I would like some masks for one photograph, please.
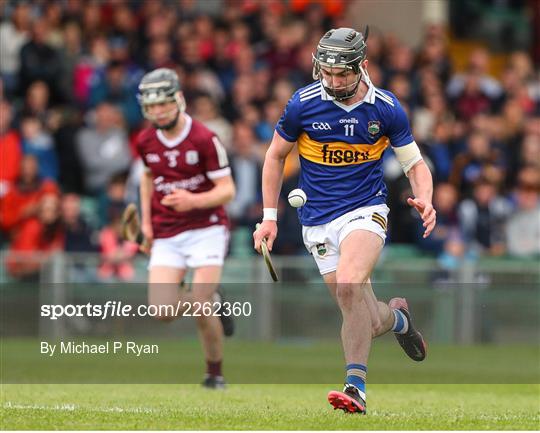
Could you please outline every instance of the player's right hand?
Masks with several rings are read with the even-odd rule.
[[[139,247],[140,251],[144,253],[145,254],[149,254],[152,246],[153,240],[153,231],[151,223],[143,221],[141,225],[141,231],[144,237],[144,241],[142,243]]]
[[[277,236],[278,229],[277,226],[277,222],[272,220],[265,220],[260,223],[257,228],[253,233],[254,243],[254,247],[257,252],[261,254],[261,243],[263,239],[266,239],[267,246],[269,251],[272,251],[273,243]]]

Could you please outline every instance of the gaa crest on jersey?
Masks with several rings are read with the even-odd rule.
[[[380,131],[380,121],[370,121],[369,120],[367,129],[369,134],[372,136],[376,136]]]
[[[198,163],[199,161],[199,155],[197,151],[193,150],[190,150],[185,153],[185,158],[186,164],[190,165],[194,165]]]
[[[319,243],[321,244],[317,244],[316,247],[318,255],[322,257],[326,255],[327,251],[327,248],[325,243]]]

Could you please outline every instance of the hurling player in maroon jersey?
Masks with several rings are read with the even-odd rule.
[[[141,210],[142,217],[141,229],[150,248],[148,303],[157,306],[163,305],[172,306],[169,312],[161,312],[158,319],[169,321],[186,312],[189,304],[192,315],[197,304],[211,305],[220,298],[217,292],[229,236],[228,221],[223,205],[229,202],[235,195],[235,188],[225,150],[216,135],[185,113],[185,102],[176,72],[170,69],[160,68],[145,74],[139,86],[139,100],[144,116],[153,126],[142,131],[137,140],[137,150],[145,165],[140,186]],[[203,385],[212,388],[223,388],[224,383],[221,371],[224,327],[218,316],[205,314],[202,309],[196,320],[207,364],[207,372]],[[187,292],[179,289],[188,268],[194,269],[191,291]],[[182,308],[175,312],[180,301]]]

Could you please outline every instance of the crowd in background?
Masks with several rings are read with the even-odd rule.
[[[52,2],[36,0],[3,3],[0,31],[0,229],[3,248],[10,249],[13,259],[6,262],[11,276],[25,277],[36,273],[40,260],[15,260],[17,252],[36,251],[40,257],[59,249],[71,252],[101,252],[100,278],[132,278],[131,260],[137,248],[120,240],[120,215],[127,202],[136,200],[141,164],[134,151],[134,138],[146,125],[136,99],[137,84],[145,72],[161,66],[177,70],[190,114],[218,134],[228,150],[238,195],[228,207],[234,230],[252,228],[261,215],[261,169],[265,151],[284,107],[295,89],[312,82],[312,53],[326,29],[348,25],[345,1],[288,1],[222,0],[169,2],[158,0],[140,2],[121,0]],[[368,42],[369,76],[375,85],[394,92],[408,113],[415,138],[435,178],[434,202],[439,222],[431,237],[422,239],[422,223],[405,202],[412,191],[391,150],[383,158],[391,211],[388,242],[414,244],[422,251],[435,255],[449,268],[465,257],[509,255],[527,257],[540,255],[540,78],[526,51],[511,52],[499,76],[489,75],[490,53],[480,47],[471,53],[466,71],[456,72],[449,58],[448,30],[440,25],[427,25],[420,46],[408,47],[394,36],[371,29]],[[295,212],[283,199],[280,205],[280,232],[274,253],[294,254],[305,253]],[[283,196],[296,186],[299,165],[297,153],[286,161]]]

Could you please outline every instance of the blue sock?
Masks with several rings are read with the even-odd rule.
[[[367,370],[367,366],[360,364],[348,364],[346,367],[346,383],[353,385],[358,388],[361,392],[365,394],[365,385]]]
[[[395,333],[401,334],[405,334],[408,330],[408,321],[406,317],[401,311],[397,309],[393,309],[394,319],[394,324],[391,330]]]

